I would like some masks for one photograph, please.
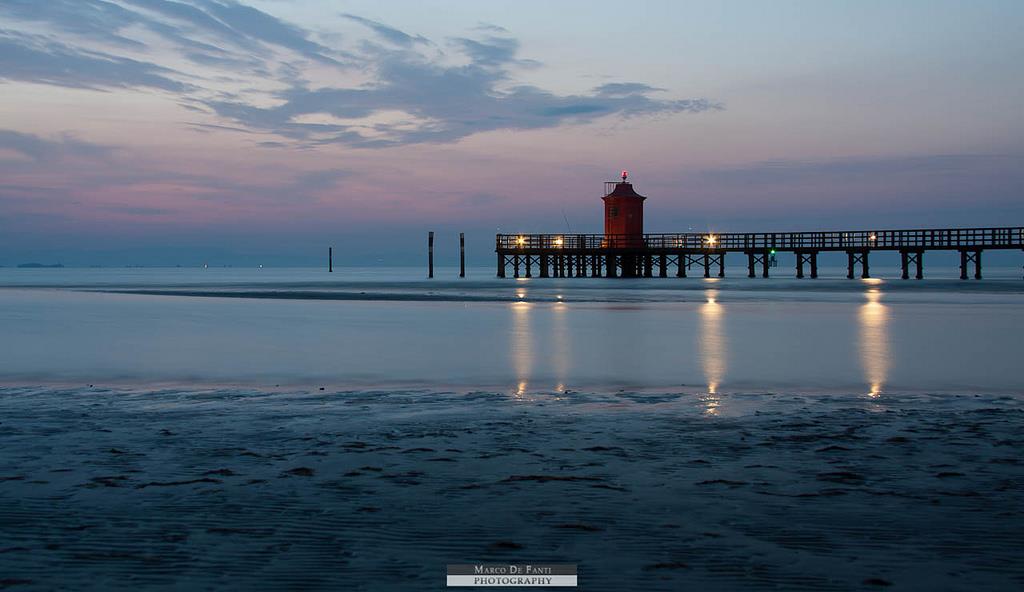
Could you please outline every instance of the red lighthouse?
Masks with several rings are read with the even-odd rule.
[[[607,247],[643,247],[643,203],[646,197],[640,195],[635,192],[631,183],[627,182],[628,172],[622,171],[622,181],[614,183],[614,188],[602,198],[605,204],[605,222],[604,231]]]

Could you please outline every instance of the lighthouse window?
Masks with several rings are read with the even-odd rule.
[[[609,213],[610,217],[617,217],[618,213],[618,209],[617,206],[611,206],[609,209]]]

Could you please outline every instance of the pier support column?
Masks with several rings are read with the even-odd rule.
[[[761,263],[762,261],[762,278],[769,278],[769,267],[770,263],[769,254],[768,251],[762,252]]]
[[[974,278],[978,280],[982,279],[981,249],[967,250],[969,249],[960,249],[961,259],[961,274],[960,278],[964,280],[968,279],[968,266],[972,261],[975,265]]]
[[[848,250],[848,270],[847,279],[854,279],[854,269],[857,262],[862,263],[862,278],[870,278],[869,265],[869,250],[866,249],[862,250]]]
[[[659,277],[663,278],[667,277],[667,255],[663,253],[659,255]]]
[[[748,258],[748,278],[753,278],[756,276],[755,269],[755,254],[752,252],[747,252],[746,254]]]
[[[969,264],[973,262],[974,264],[974,280],[981,280],[981,249],[962,249],[958,251],[961,252],[961,280],[967,280],[967,269]]]
[[[525,255],[525,277],[530,278],[532,277],[532,261],[533,257],[530,255]]]
[[[520,278],[520,269],[521,259],[519,254],[513,256],[513,260],[514,278]]]
[[[498,253],[497,258],[497,278],[506,278],[505,267],[505,255],[502,253]]]
[[[605,256],[606,272],[606,278],[614,278],[617,276],[616,269],[616,256],[612,254],[608,254]]]
[[[653,256],[649,254],[643,256],[643,263],[644,267],[643,271],[643,275],[645,278],[649,278],[653,277]]]
[[[810,267],[810,276],[813,280],[817,278],[817,251],[796,251],[797,260],[796,269],[797,273],[796,278],[804,278],[804,264],[807,263]]]
[[[704,278],[710,278],[710,257],[708,253],[704,253],[703,258]]]
[[[626,278],[632,278],[636,277],[637,262],[635,256],[631,255],[619,255],[618,258],[621,268],[621,277]]]
[[[540,273],[540,278],[549,278],[549,256],[546,254],[541,254],[539,259]]]
[[[677,260],[677,271],[676,276],[682,278],[687,277],[687,269],[686,260],[687,256],[684,252],[679,252]]]
[[[434,232],[430,231],[428,235],[428,278],[433,278],[434,274],[433,273],[434,264],[433,266],[434,240]]]
[[[574,273],[574,263],[572,255],[563,256],[566,260],[567,274],[565,277],[573,277]]]
[[[910,274],[909,272],[911,263],[916,266],[915,279],[923,279],[923,250],[900,250],[901,260],[901,279],[909,279]]]
[[[460,233],[460,278],[465,278],[465,240],[464,233]]]
[[[718,261],[719,264],[718,275],[719,278],[724,278],[725,274],[724,261],[725,255],[724,251],[719,254]]]

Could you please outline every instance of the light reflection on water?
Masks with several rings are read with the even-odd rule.
[[[707,386],[707,395],[704,399],[705,411],[707,415],[716,415],[720,404],[718,390],[725,377],[726,369],[727,342],[723,328],[724,308],[718,301],[718,290],[711,289],[706,291],[706,302],[700,306],[700,317],[701,323],[697,338],[702,368]]]
[[[553,305],[551,318],[552,326],[552,363],[555,381],[557,382],[556,391],[561,392],[566,390],[569,379],[570,363],[570,340],[567,316],[568,312],[568,305],[560,301]]]
[[[745,279],[604,281],[398,282],[287,281],[260,272],[261,284],[241,272],[231,272],[223,280],[252,281],[236,284],[170,282],[171,271],[98,272],[92,283],[137,280],[135,285],[186,291],[129,294],[45,288],[0,289],[0,379],[27,384],[49,381],[74,381],[83,383],[164,381],[336,385],[340,388],[391,385],[452,385],[523,393],[575,390],[694,389],[711,404],[728,405],[727,391],[859,392],[865,396],[923,390],[947,392],[1020,392],[1018,343],[1024,327],[1021,281],[967,283],[829,280],[752,282]],[[326,300],[309,296],[324,293],[362,298],[365,289],[368,300]],[[17,274],[17,278],[44,278],[39,274]]]
[[[513,324],[511,333],[512,341],[510,349],[512,354],[512,359],[517,382],[515,394],[519,397],[526,395],[533,366],[532,338],[530,314],[534,304],[527,302],[516,302],[511,305]]]
[[[572,380],[574,342],[570,320],[571,306],[558,297],[554,303],[535,303],[524,300],[510,304],[512,324],[510,350],[515,379],[513,389],[515,395],[521,397],[528,394],[532,382],[535,388],[544,385],[560,393],[567,391]],[[721,412],[721,388],[727,379],[730,350],[726,320],[727,305],[722,303],[719,289],[712,288],[705,291],[705,301],[696,306],[695,348],[688,353],[699,367],[706,388],[700,399],[707,415],[715,415]],[[857,334],[849,335],[859,353],[862,380],[869,388],[868,395],[875,398],[883,392],[891,366],[891,352],[889,337],[890,309],[882,301],[882,291],[872,284],[864,294],[866,301],[857,308]],[[521,290],[520,297],[525,298],[526,294]]]
[[[882,293],[876,288],[871,288],[865,294],[867,302],[860,306],[858,313],[859,329],[859,352],[865,380],[870,389],[868,395],[874,398],[881,394],[887,378],[891,361],[888,328],[889,314],[888,307],[881,302]]]

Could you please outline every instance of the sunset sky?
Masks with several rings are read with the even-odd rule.
[[[473,263],[489,263],[495,231],[601,232],[601,184],[629,168],[638,191],[647,196],[647,231],[747,231],[1024,224],[1024,1],[682,2],[515,1],[409,2],[303,0],[0,0],[0,263],[153,264],[319,265],[327,245],[335,245],[342,264],[420,262],[428,229],[449,240],[466,231]]]

